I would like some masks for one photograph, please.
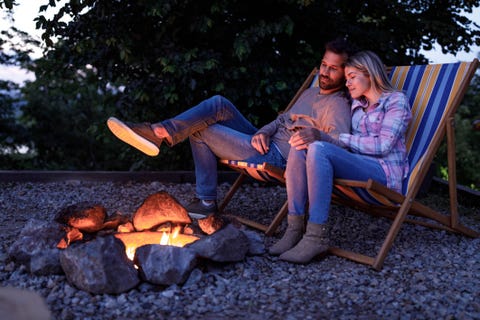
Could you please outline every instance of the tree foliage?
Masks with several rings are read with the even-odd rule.
[[[299,0],[208,0],[204,1],[152,0],[123,1],[113,0],[50,0],[39,7],[40,13],[36,20],[37,27],[44,31],[42,39],[48,46],[45,56],[37,61],[34,69],[36,80],[26,85],[24,91],[28,104],[24,113],[38,154],[38,165],[49,167],[87,169],[190,169],[192,165],[187,142],[173,149],[163,149],[160,158],[150,159],[115,140],[105,127],[105,120],[112,115],[133,121],[157,121],[174,115],[215,94],[225,95],[255,124],[259,126],[271,120],[290,100],[312,67],[319,63],[325,42],[338,37],[346,38],[359,49],[370,49],[378,52],[386,64],[395,65],[427,62],[420,52],[438,42],[444,51],[454,54],[475,44],[480,45],[480,28],[463,16],[462,11],[471,12],[472,8],[480,5],[480,0],[448,1],[394,1],[380,0],[358,1],[335,0],[329,1]],[[0,7],[10,8],[15,1],[0,1]],[[43,13],[54,8],[56,15],[49,19]]]
[[[3,9],[5,6],[5,8],[10,10],[12,9],[14,4],[15,4],[15,1],[13,0],[1,0],[0,3],[0,9]]]
[[[480,163],[480,148],[479,144],[480,138],[480,131],[473,131],[473,119],[480,119],[480,78],[478,74],[473,79],[464,99],[455,116],[456,148],[456,160],[457,164],[456,168],[460,183],[476,189],[480,189],[480,172],[477,165]],[[447,147],[445,142],[441,147],[435,160],[438,165],[437,176],[448,179],[447,162]]]
[[[31,140],[25,127],[18,119],[21,112],[22,103],[20,100],[20,89],[18,84],[11,81],[0,80],[0,168],[7,168],[28,167],[28,156],[22,154],[21,149],[26,147],[31,146]],[[15,28],[0,31],[0,64],[4,67],[14,67],[26,69],[31,68],[33,62],[30,56],[33,48],[38,46],[39,42],[34,40],[26,33]],[[11,1],[0,2],[0,8],[11,8],[13,4]]]
[[[0,167],[11,167],[18,160],[19,146],[24,145],[28,143],[27,134],[25,128],[21,125],[17,119],[17,112],[19,112],[18,89],[18,85],[10,81],[6,81],[0,80]]]

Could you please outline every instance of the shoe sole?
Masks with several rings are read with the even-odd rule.
[[[125,124],[121,121],[114,117],[110,117],[107,121],[107,125],[110,130],[117,138],[139,150],[144,153],[150,156],[157,156],[160,151],[158,147],[153,143],[146,139],[136,133]]]
[[[208,216],[204,214],[194,213],[188,212],[188,216],[189,214],[190,218],[195,219],[203,219],[207,217]]]

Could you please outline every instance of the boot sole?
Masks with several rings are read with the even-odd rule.
[[[111,132],[119,139],[135,148],[144,153],[150,156],[157,156],[160,151],[158,147],[153,143],[139,135],[129,128],[126,124],[114,117],[110,117],[107,121],[107,125]]]

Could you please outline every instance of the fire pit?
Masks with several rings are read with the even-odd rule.
[[[220,216],[213,216],[197,221],[192,221],[185,209],[177,200],[165,192],[158,192],[147,197],[131,217],[118,213],[108,216],[105,208],[100,205],[83,202],[63,208],[56,213],[54,221],[44,221],[32,220],[28,222],[9,251],[9,257],[18,263],[24,264],[30,272],[38,275],[55,274],[64,274],[69,282],[80,289],[94,293],[120,293],[130,290],[143,281],[158,285],[182,284],[187,280],[192,270],[198,267],[203,261],[226,262],[241,261],[249,251],[252,241],[259,241],[252,233],[242,229],[232,221],[227,220]]]

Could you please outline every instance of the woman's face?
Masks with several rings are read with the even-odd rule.
[[[351,94],[352,98],[357,99],[363,96],[366,96],[367,92],[370,90],[371,84],[369,77],[365,75],[357,69],[352,67],[347,66],[345,69],[346,86]]]

